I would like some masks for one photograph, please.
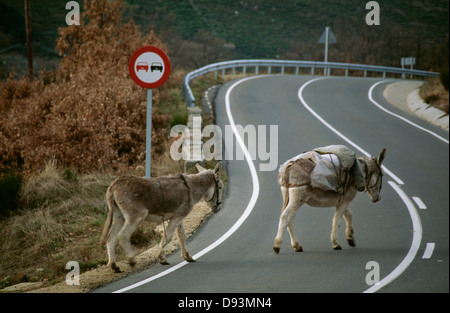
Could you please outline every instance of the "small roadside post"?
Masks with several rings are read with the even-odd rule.
[[[152,89],[161,86],[166,81],[169,76],[171,68],[170,61],[165,52],[159,48],[152,46],[144,46],[134,52],[129,61],[129,72],[131,77],[136,84],[147,89],[147,107],[146,130],[146,156],[145,177],[150,178],[151,176],[151,141],[152,119]]]

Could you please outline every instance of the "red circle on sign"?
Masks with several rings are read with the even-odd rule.
[[[146,46],[138,49],[131,57],[129,61],[129,72],[131,77],[136,84],[144,88],[151,89],[156,88],[160,86],[167,80],[171,70],[170,61],[168,57],[164,51],[159,48],[152,46]],[[138,69],[135,68],[136,60],[143,54],[148,52],[153,53],[157,55],[162,59],[164,71],[161,77],[157,81],[151,82],[146,82],[139,78],[137,74]],[[142,65],[142,70],[146,70],[147,73],[149,69],[149,65]],[[157,70],[162,71],[157,64],[154,69]]]

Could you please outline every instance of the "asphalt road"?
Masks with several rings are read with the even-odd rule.
[[[168,257],[169,267],[156,264],[139,273],[100,288],[95,292],[205,292],[274,292],[449,292],[449,158],[448,133],[394,107],[383,98],[382,93],[387,81],[374,86],[381,79],[333,77],[311,81],[317,77],[305,76],[264,76],[228,83],[219,90],[216,100],[216,122],[226,137],[225,126],[232,124],[245,126],[254,124],[258,140],[266,125],[266,151],[270,157],[257,150],[252,160],[235,160],[238,143],[234,143],[234,150],[231,154],[228,136],[226,148],[229,159],[225,163],[229,178],[225,201],[221,211],[210,218],[200,231],[188,240],[188,249],[198,262],[189,264],[182,262],[178,252]],[[260,170],[271,161],[280,164],[303,151],[330,144],[342,144],[376,155],[385,147],[387,152],[384,164],[387,172],[383,179],[382,200],[377,203],[371,203],[367,194],[359,193],[351,205],[354,221],[356,248],[348,247],[345,238],[343,221],[338,235],[343,251],[333,251],[329,239],[334,208],[301,207],[296,217],[296,234],[305,252],[297,253],[291,248],[287,231],[279,256],[273,252],[272,247],[277,228],[281,205],[281,196],[277,180],[277,168],[270,171]],[[379,267],[379,285],[372,285],[374,271],[373,263]],[[271,125],[277,125],[276,142],[270,142]],[[398,117],[387,113],[369,100],[369,90],[375,102]],[[398,116],[429,130],[433,135],[402,120]],[[425,204],[426,209],[419,208],[418,197]],[[260,139],[258,147],[265,142]]]

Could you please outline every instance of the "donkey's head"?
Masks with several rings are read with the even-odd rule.
[[[381,167],[383,161],[385,157],[386,149],[384,148],[380,153],[377,158],[373,157],[366,159],[363,165],[365,176],[366,191],[369,195],[372,202],[376,202],[381,199],[382,177],[384,173]]]
[[[220,210],[220,206],[222,202],[223,192],[224,185],[220,178],[221,173],[222,163],[218,162],[213,170],[208,170],[204,168],[198,164],[195,165],[199,173],[207,171],[211,178],[209,183],[209,187],[205,195],[204,199],[208,204],[212,211],[212,212],[216,213]]]

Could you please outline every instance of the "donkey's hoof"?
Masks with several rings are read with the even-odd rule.
[[[166,261],[168,260],[163,259],[165,260],[161,260],[158,262],[162,265],[171,265]]]
[[[134,258],[131,259],[130,258],[128,262],[131,267],[134,267],[136,264],[136,260],[135,262]]]
[[[334,251],[335,250],[342,250],[342,248],[339,244],[335,246],[333,246]]]
[[[115,273],[121,273],[121,271],[119,267],[114,263],[113,262],[110,266],[111,270]]]
[[[347,240],[348,244],[352,247],[355,247],[356,246],[354,238],[347,238]]]
[[[273,247],[274,252],[277,254],[279,254],[280,250],[280,248],[278,247]]]
[[[196,262],[196,260],[194,259],[189,255],[186,256],[183,256],[183,259],[187,262],[191,262],[189,263]]]
[[[297,242],[296,242],[291,246],[294,248],[295,252],[302,252],[303,250],[302,246]]]

